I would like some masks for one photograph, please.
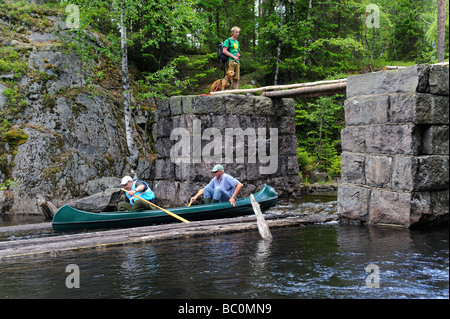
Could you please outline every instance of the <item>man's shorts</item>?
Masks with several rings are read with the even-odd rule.
[[[235,72],[235,76],[232,78],[235,80],[239,80],[240,74],[240,63],[237,62],[233,60],[231,61],[227,61],[226,65],[225,66],[225,73],[229,71],[233,71]]]

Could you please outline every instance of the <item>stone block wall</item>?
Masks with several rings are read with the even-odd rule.
[[[447,66],[429,65],[417,65],[396,71],[385,71],[348,77],[347,86],[347,99],[345,103],[345,113],[346,127],[341,133],[343,153],[341,159],[342,182],[338,191],[338,211],[341,221],[381,224],[395,224],[408,227],[429,224],[448,223],[449,207],[449,70]]]
[[[244,186],[240,196],[246,196],[260,189],[265,183],[276,189],[280,196],[300,193],[300,182],[297,158],[297,139],[295,134],[294,103],[292,99],[271,99],[267,97],[235,95],[201,96],[175,96],[165,100],[157,101],[156,119],[152,134],[156,139],[157,158],[152,164],[142,160],[138,169],[142,178],[149,180],[159,203],[165,207],[186,205],[191,197],[214,177],[210,170],[215,164],[222,163],[225,172],[237,178]],[[152,167],[145,171],[145,167]]]

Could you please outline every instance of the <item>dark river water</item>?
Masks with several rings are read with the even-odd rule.
[[[449,298],[449,239],[448,228],[429,231],[416,231],[393,227],[345,226],[333,222],[324,224],[272,230],[273,241],[269,243],[262,240],[258,232],[253,232],[108,248],[65,253],[57,257],[43,256],[0,261],[0,298],[228,298],[293,298],[321,298],[325,299],[348,298],[366,299],[379,298]],[[312,214],[336,214],[336,195],[326,196],[305,196],[300,200],[284,200],[271,212],[277,214],[297,210]]]

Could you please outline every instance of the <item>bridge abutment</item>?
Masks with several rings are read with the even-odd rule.
[[[295,134],[295,108],[293,99],[273,99],[265,97],[226,94],[213,96],[173,96],[168,99],[157,101],[156,120],[152,134],[156,139],[157,159],[152,163],[141,161],[142,167],[152,166],[143,177],[152,181],[152,186],[159,203],[166,207],[186,205],[199,189],[205,187],[214,176],[210,171],[215,164],[223,164],[225,172],[238,179],[244,186],[239,196],[246,196],[257,191],[265,184],[274,187],[280,195],[293,195],[301,193],[301,189],[297,156],[297,138]]]
[[[340,220],[360,223],[393,224],[409,227],[430,224],[448,223],[449,207],[449,67],[434,65],[416,65],[401,70],[372,73],[348,77],[347,85],[347,99],[345,103],[346,128],[342,130],[342,156],[341,161],[342,181],[338,193],[338,211]]]

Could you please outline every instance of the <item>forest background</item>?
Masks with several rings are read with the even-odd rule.
[[[422,63],[438,63],[437,37],[438,1],[433,0],[241,0],[35,0],[12,3],[17,13],[29,4],[60,11],[64,19],[69,19],[74,12],[67,9],[70,4],[77,4],[80,21],[70,20],[77,24],[72,30],[74,34],[68,45],[87,62],[99,57],[106,58],[123,73],[123,57],[128,64],[130,87],[124,87],[124,99],[129,101],[131,113],[136,113],[141,105],[153,105],[152,100],[176,95],[208,93],[211,83],[223,76],[223,68],[219,64],[216,56],[217,44],[227,39],[233,26],[240,26],[241,62],[240,88],[245,88],[346,78],[348,75],[380,69],[388,65],[404,66]],[[344,125],[344,94],[324,97],[295,99],[299,168],[305,182],[313,172],[326,173],[331,180],[340,175],[340,132]],[[445,21],[444,59],[448,62],[449,50],[448,17]],[[100,78],[106,76],[102,70],[94,75]],[[446,18],[448,15],[448,2],[444,0]],[[93,39],[93,33],[102,35]],[[128,90],[132,96],[127,98]]]

